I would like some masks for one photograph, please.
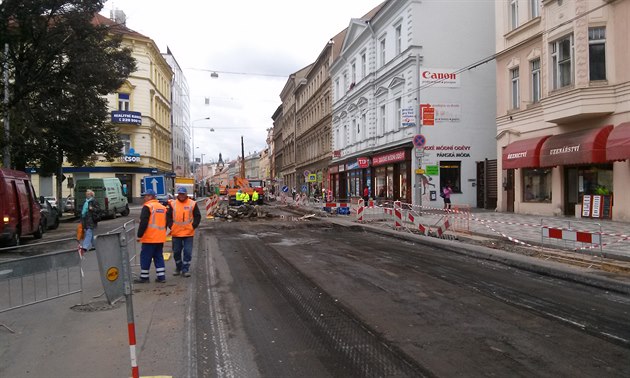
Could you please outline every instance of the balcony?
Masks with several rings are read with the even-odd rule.
[[[557,124],[564,124],[584,120],[596,118],[600,118],[615,112],[616,101],[614,88],[610,86],[598,86],[596,87],[561,89],[550,93],[548,97],[544,98],[541,102],[543,109],[544,121]]]

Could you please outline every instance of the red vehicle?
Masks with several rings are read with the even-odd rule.
[[[41,209],[39,201],[35,194],[30,178],[26,173],[5,168],[0,169],[0,214],[2,218],[0,225],[0,241],[2,244],[19,245],[22,237],[32,235],[36,238],[42,238],[44,231],[44,226],[41,216]]]

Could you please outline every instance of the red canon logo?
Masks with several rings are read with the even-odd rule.
[[[456,74],[454,73],[433,73],[430,71],[423,71],[421,76],[425,79],[442,80],[447,79],[451,79],[455,80],[456,78]]]

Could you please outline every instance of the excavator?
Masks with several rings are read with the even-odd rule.
[[[244,156],[243,137],[241,137],[241,141],[242,153],[240,161],[239,174],[228,181],[228,185],[220,188],[220,194],[228,196],[228,205],[232,206],[236,204],[236,195],[239,189],[243,193],[247,193],[251,198],[254,191],[258,192],[259,197],[258,200],[258,204],[262,204],[264,193],[262,186],[255,186],[254,188],[247,178],[245,178],[245,163]]]

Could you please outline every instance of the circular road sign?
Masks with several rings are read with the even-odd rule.
[[[424,146],[426,144],[426,140],[425,136],[421,134],[416,134],[413,139],[413,143],[416,148],[420,148]]]

